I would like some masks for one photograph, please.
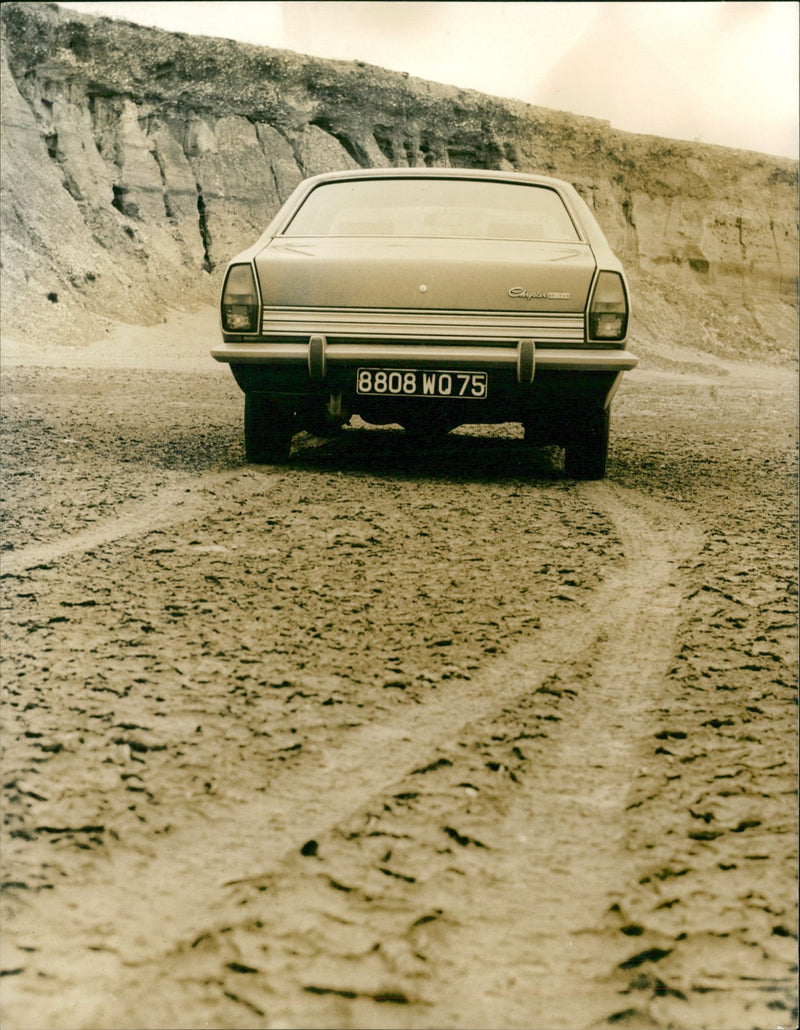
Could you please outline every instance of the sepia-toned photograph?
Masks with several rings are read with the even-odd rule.
[[[411,2],[334,0],[14,3],[0,5],[0,518],[1,649],[0,1022],[4,1030],[784,1030],[798,1027],[798,90],[800,6],[792,2]]]

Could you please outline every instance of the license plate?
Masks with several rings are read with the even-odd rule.
[[[357,393],[361,395],[447,398],[479,400],[488,397],[488,376],[486,372],[442,370],[422,370],[359,368],[357,372]]]

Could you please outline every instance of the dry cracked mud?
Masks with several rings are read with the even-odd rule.
[[[796,1025],[797,390],[795,372],[681,353],[628,376],[615,402],[609,474],[600,484],[564,479],[558,451],[528,451],[516,426],[462,429],[421,449],[400,432],[358,426],[329,441],[301,436],[286,467],[246,466],[241,441],[241,396],[226,371],[206,358],[212,314],[151,330],[119,330],[115,339],[83,349],[6,347],[3,380],[3,738],[2,1021],[5,1028],[284,1027],[778,1028]]]

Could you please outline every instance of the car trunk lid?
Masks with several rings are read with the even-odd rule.
[[[276,237],[257,255],[256,262],[264,307],[365,308],[420,311],[496,311],[504,313],[547,312],[584,312],[596,262],[590,247],[584,243],[553,243],[510,240],[443,238]]]

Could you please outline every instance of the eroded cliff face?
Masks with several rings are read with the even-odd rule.
[[[107,320],[140,323],[160,321],[167,310],[215,300],[221,271],[229,257],[252,242],[301,178],[323,171],[363,166],[460,166],[542,172],[572,181],[588,201],[633,279],[638,343],[653,355],[666,338],[720,353],[790,358],[796,347],[798,217],[798,162],[754,153],[617,132],[606,123],[447,87],[358,63],[333,62],[219,39],[186,36],[78,14],[47,3],[3,4],[2,152],[3,324],[5,333],[77,340],[98,336]]]

